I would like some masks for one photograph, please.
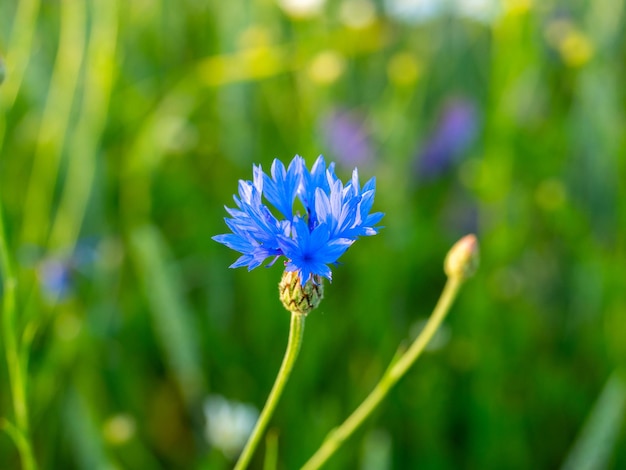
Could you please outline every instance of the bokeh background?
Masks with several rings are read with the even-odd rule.
[[[417,335],[446,282],[441,263],[449,247],[465,233],[475,232],[481,241],[481,270],[465,287],[431,347],[378,410],[326,466],[330,469],[485,469],[626,468],[626,260],[625,17],[623,0],[568,1],[494,0],[230,0],[3,0],[0,4],[0,182],[7,258],[3,272],[2,358],[0,376],[0,468],[21,468],[13,435],[28,434],[39,468],[229,469],[274,380],[286,345],[289,317],[276,296],[282,263],[252,271],[227,269],[238,255],[210,239],[227,230],[223,220],[239,179],[251,179],[253,162],[268,170],[274,157],[288,163],[296,153],[311,163],[322,153],[345,181],[357,165],[362,179],[377,178],[375,210],[385,212],[381,234],[358,241],[343,257],[321,307],[309,316],[299,360],[253,466],[261,469],[265,454],[276,457],[278,469],[298,468],[371,390],[398,348]],[[12,370],[23,371],[23,387],[10,380]],[[20,420],[20,402],[28,413],[29,432]],[[15,292],[16,309],[6,303]]]

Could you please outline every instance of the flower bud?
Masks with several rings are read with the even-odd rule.
[[[475,235],[471,234],[465,236],[455,243],[446,256],[444,263],[444,271],[448,277],[458,277],[462,279],[466,279],[472,276],[477,270],[479,263],[479,248],[477,239]]]
[[[307,314],[318,306],[323,297],[323,278],[318,275],[314,275],[302,286],[300,281],[300,277],[297,271],[285,271],[279,284],[279,292],[280,300],[288,311],[303,315]]]

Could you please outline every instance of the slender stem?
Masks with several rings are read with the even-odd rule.
[[[247,442],[243,450],[235,467],[235,470],[243,470],[248,466],[256,448],[267,426],[284,388],[299,352],[302,341],[305,321],[305,315],[292,312],[291,319],[289,336],[287,348],[279,371],[271,391],[254,429]]]
[[[21,430],[10,422],[0,417],[0,429],[4,430],[13,440],[18,450],[22,460],[22,468],[25,470],[33,470],[37,468],[29,439],[24,434]]]
[[[0,266],[4,291],[2,306],[2,334],[7,362],[7,366],[10,382],[11,395],[16,424],[16,432],[8,433],[13,437],[19,450],[24,468],[28,470],[36,468],[29,437],[29,425],[24,364],[20,356],[20,346],[18,342],[16,331],[16,296],[17,280],[14,273],[13,264],[8,248],[4,223],[4,217],[2,205],[0,200]],[[4,425],[5,430],[12,429]]]
[[[328,434],[322,445],[310,459],[303,465],[302,470],[312,470],[320,468],[365,420],[382,401],[391,389],[416,361],[443,321],[453,302],[463,281],[458,275],[449,278],[433,312],[424,328],[405,353],[396,361],[391,363],[386,372],[370,394],[352,414],[343,423]]]

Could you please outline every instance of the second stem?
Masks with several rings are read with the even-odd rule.
[[[319,469],[335,452],[344,442],[364,421],[382,401],[391,389],[405,374],[421,354],[428,343],[441,324],[450,308],[462,282],[462,277],[452,276],[448,280],[434,310],[424,328],[406,352],[396,361],[391,364],[381,379],[369,395],[353,413],[337,428],[330,432],[320,448],[303,466],[301,470],[312,470]]]

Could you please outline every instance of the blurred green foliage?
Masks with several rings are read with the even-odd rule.
[[[463,234],[475,230],[481,242],[482,264],[476,277],[465,287],[437,344],[392,393],[379,411],[329,463],[328,468],[471,468],[490,469],[557,468],[565,461],[585,421],[590,420],[569,460],[626,469],[624,410],[626,351],[626,235],[625,44],[623,0],[449,2],[429,11],[427,2],[344,0],[339,2],[160,0],[6,0],[0,3],[0,153],[0,187],[8,248],[17,277],[16,322],[2,338],[17,337],[19,363],[27,371],[26,396],[33,450],[40,468],[230,468],[233,456],[207,440],[204,402],[212,395],[261,407],[276,375],[286,342],[289,320],[276,295],[281,266],[252,271],[227,269],[238,256],[209,238],[226,230],[223,205],[231,206],[238,179],[251,179],[253,162],[268,169],[273,157],[288,161],[298,152],[310,163],[322,152],[345,180],[356,163],[363,178],[378,177],[376,210],[386,212],[382,234],[359,241],[343,258],[320,308],[308,317],[303,349],[272,423],[269,459],[285,469],[297,468],[370,391],[400,344],[408,340],[431,311],[445,280],[441,264],[448,248]],[[446,102],[470,103],[473,131],[455,148],[458,128],[444,129]],[[0,414],[7,430],[15,415],[6,353],[0,365]],[[20,468],[19,455],[7,432],[0,436],[0,468]],[[424,178],[425,148],[434,148],[435,177]],[[354,139],[367,147],[370,157],[358,161],[357,147],[342,145]],[[349,117],[355,129],[330,120],[337,111]],[[611,374],[610,398],[594,406]],[[319,10],[293,12],[298,3],[319,4]],[[609,447],[594,447],[594,431]],[[253,464],[260,469],[265,454],[260,450]]]

